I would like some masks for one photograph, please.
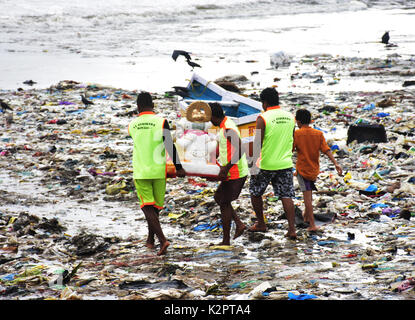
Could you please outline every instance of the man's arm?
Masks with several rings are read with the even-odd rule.
[[[326,154],[334,165],[337,171],[340,176],[342,175],[342,168],[339,166],[332,153],[329,146],[328,146],[326,141],[323,135],[321,133],[321,145],[320,150],[322,150],[324,154]]]
[[[163,130],[163,140],[165,147],[175,166],[177,176],[181,177],[185,177],[185,172],[180,162],[180,161],[177,150],[173,142],[173,140],[171,134],[169,125],[167,120],[164,121]]]
[[[341,177],[342,173],[342,169],[335,159],[330,149],[324,152],[324,154],[326,154],[334,165],[335,165],[336,170]]]

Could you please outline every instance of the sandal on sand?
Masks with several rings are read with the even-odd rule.
[[[267,230],[266,226],[265,228],[259,228],[257,223],[256,223],[248,229],[249,231],[254,232],[266,232]]]

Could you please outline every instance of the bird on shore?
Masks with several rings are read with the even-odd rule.
[[[197,67],[201,68],[202,67],[198,64],[192,61],[187,60],[188,65],[192,67],[192,71],[195,67]]]
[[[385,44],[388,44],[390,39],[389,31],[386,31],[383,35],[381,39],[381,42]]]
[[[181,96],[182,97],[188,97],[189,95],[189,89],[185,87],[177,86],[172,87],[174,88],[176,94]]]
[[[179,55],[180,57],[180,55],[184,56],[188,64],[188,65],[192,67],[192,71],[195,67],[201,67],[200,65],[192,61],[191,62],[191,58],[190,54],[192,53],[182,50],[174,50],[172,56],[173,60],[176,61]]]
[[[166,92],[167,94],[172,95],[176,95],[180,96],[184,98],[189,97],[189,89],[185,87],[178,86],[174,86],[174,91],[170,91]]]
[[[9,104],[5,102],[1,99],[0,100],[0,107],[3,113],[4,112],[7,110],[13,111],[13,110],[9,105]]]
[[[90,101],[87,99],[86,98],[84,95],[81,95],[81,99],[83,103],[85,106],[86,107],[89,105],[93,105],[95,104],[91,101]]]
[[[30,86],[32,86],[37,83],[38,82],[36,82],[32,80],[27,80],[22,83]]]

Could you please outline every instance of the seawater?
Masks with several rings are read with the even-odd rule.
[[[203,67],[194,70],[210,80],[232,73],[249,74],[253,71],[262,71],[270,68],[269,57],[274,52],[283,51],[295,58],[310,54],[323,53],[350,56],[385,57],[393,51],[405,56],[415,53],[414,1],[357,1],[335,0],[296,1],[268,0],[259,1],[241,0],[231,0],[220,3],[210,0],[142,1],[122,0],[101,1],[25,0],[0,0],[0,89],[13,89],[24,86],[21,82],[31,79],[37,82],[38,87],[46,87],[65,79],[97,83],[130,89],[157,91],[168,90],[174,85],[181,85],[189,78],[192,71],[182,57],[175,61],[170,56],[175,49],[190,51],[194,60]],[[386,30],[390,30],[391,40],[400,46],[395,51],[387,50],[379,42],[382,35]]]

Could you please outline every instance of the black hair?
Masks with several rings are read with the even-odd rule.
[[[297,121],[298,121],[302,124],[310,124],[311,122],[311,114],[308,110],[304,109],[299,109],[298,111],[297,109],[296,115],[295,117]]]
[[[137,97],[137,106],[144,107],[152,107],[152,98],[150,94],[151,93],[145,92],[140,92]]]
[[[210,109],[211,107],[212,116],[218,118],[223,118],[225,116],[224,113],[224,112],[220,104],[215,102],[216,103],[209,103]]]
[[[272,87],[267,87],[269,88],[265,88],[260,94],[260,98],[261,102],[267,101],[266,102],[271,106],[275,106],[279,105],[279,95],[276,89]]]

